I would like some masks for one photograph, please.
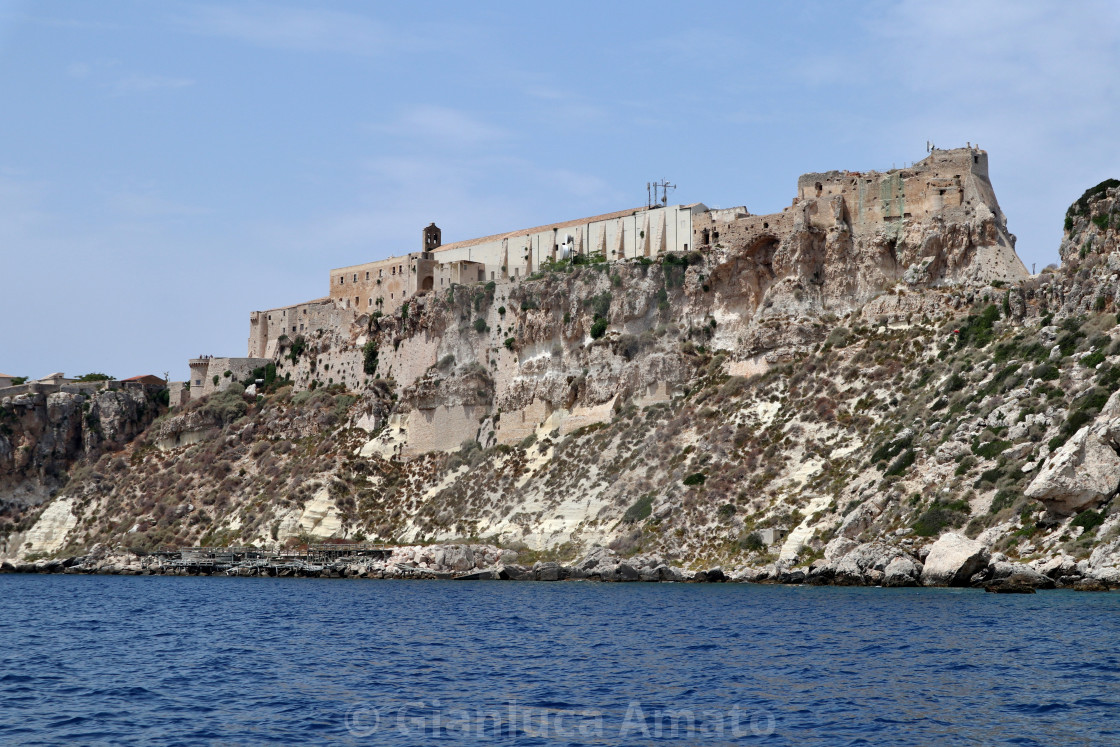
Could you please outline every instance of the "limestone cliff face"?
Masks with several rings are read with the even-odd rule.
[[[84,393],[30,393],[4,399],[0,406],[0,508],[4,521],[4,534],[8,554],[18,552],[17,544],[22,538],[18,530],[26,527],[29,514],[67,483],[71,469],[79,462],[95,460],[103,454],[118,451],[145,429],[159,413],[160,407],[154,390],[138,387]]]
[[[623,555],[650,554],[695,567],[719,562],[750,578],[801,577],[894,585],[970,582],[975,574],[1038,575],[1056,581],[1090,573],[1120,582],[1120,504],[1113,446],[1120,374],[1120,333],[1113,299],[1119,253],[1080,255],[1059,272],[1024,280],[1001,214],[980,173],[966,172],[956,182],[948,161],[915,193],[889,175],[807,175],[794,207],[774,217],[716,212],[705,245],[691,253],[613,263],[552,266],[517,284],[462,286],[418,297],[393,316],[361,316],[348,327],[319,330],[278,350],[277,371],[293,383],[253,397],[234,390],[163,420],[126,448],[126,461],[104,456],[49,504],[36,545],[75,552],[95,541],[139,548],[207,543],[279,545],[317,537],[373,538],[409,544],[467,538],[562,555],[606,543]],[[965,558],[947,574],[944,555]]]

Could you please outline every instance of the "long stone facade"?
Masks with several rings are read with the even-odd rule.
[[[392,314],[417,297],[456,285],[494,282],[498,287],[516,283],[551,262],[577,257],[618,261],[642,257],[655,258],[664,253],[719,249],[725,245],[747,245],[761,267],[769,267],[769,257],[785,236],[803,226],[822,231],[880,235],[887,251],[907,233],[924,232],[931,217],[953,222],[972,216],[995,235],[978,238],[980,257],[959,257],[955,263],[937,267],[919,257],[896,257],[897,261],[934,283],[987,278],[1023,279],[1028,274],[1014,251],[1014,236],[1008,233],[988,176],[988,153],[972,146],[932,152],[911,167],[883,172],[833,171],[801,175],[792,204],[779,213],[753,216],[745,207],[712,210],[702,203],[638,208],[446,244],[434,223],[423,229],[419,251],[329,271],[328,295],[313,301],[250,313],[249,360],[275,359],[285,339],[321,337],[326,331],[344,329],[361,315]],[[191,377],[201,381],[204,393],[214,373]]]

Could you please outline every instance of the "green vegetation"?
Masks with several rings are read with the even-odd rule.
[[[974,444],[972,450],[974,454],[982,458],[989,459],[993,459],[997,457],[1012,445],[1010,441],[996,440],[981,444],[979,443]]]
[[[913,529],[918,536],[928,537],[938,535],[945,527],[959,527],[967,521],[969,513],[969,505],[964,499],[951,502],[943,502],[935,500],[918,518],[913,525]]]
[[[766,546],[758,532],[751,532],[743,536],[739,541],[739,545],[742,550],[750,552],[760,552],[765,550]]]
[[[986,307],[980,314],[968,316],[965,321],[959,328],[957,343],[958,349],[971,345],[977,348],[982,348],[988,345],[994,335],[993,327],[1000,315],[999,308],[993,304]]]
[[[884,473],[885,477],[903,474],[915,462],[916,454],[913,449],[906,449],[893,461]]]
[[[473,326],[474,330],[479,333],[485,333],[490,331],[490,328],[487,324],[485,318],[479,317],[474,321]]]
[[[687,475],[682,481],[685,486],[699,486],[704,484],[708,477],[703,473],[697,472]]]
[[[83,375],[77,378],[77,381],[82,382],[90,382],[107,381],[113,379],[109,375],[97,372],[91,372]]]
[[[292,342],[286,357],[292,362],[296,362],[301,355],[306,351],[306,341],[303,335],[298,335]]]
[[[652,514],[652,508],[653,494],[646,494],[641,497],[632,505],[627,510],[623,516],[622,521],[629,524],[633,524],[646,519]]]
[[[1109,189],[1115,187],[1120,186],[1120,180],[1114,179],[1106,179],[1100,183],[1086,190],[1078,200],[1073,203],[1067,211],[1067,217],[1074,215],[1083,215],[1087,213],[1088,209],[1088,203],[1095,198],[1103,194]]]
[[[1072,521],[1070,527],[1083,527],[1086,532],[1089,532],[1102,524],[1105,519],[1099,512],[1089,509],[1078,514]]]
[[[368,375],[375,375],[378,365],[378,346],[375,340],[369,340],[363,347],[363,371]]]
[[[246,415],[249,406],[244,398],[245,388],[239,384],[234,383],[227,388],[211,395],[201,407],[202,412],[215,418],[223,424],[228,424]]]
[[[599,339],[605,334],[608,324],[607,320],[601,317],[597,317],[594,321],[590,329],[590,335],[592,339]]]
[[[513,351],[515,343],[515,338],[509,337],[504,340],[504,345],[507,349]]]

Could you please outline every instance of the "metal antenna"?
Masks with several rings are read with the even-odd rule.
[[[653,186],[654,190],[653,195],[654,201],[657,201],[657,190],[659,186],[662,191],[662,196],[660,201],[663,206],[667,205],[667,195],[669,189],[676,189],[676,185],[670,183],[664,179],[659,182],[655,182]]]

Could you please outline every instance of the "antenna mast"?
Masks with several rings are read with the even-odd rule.
[[[654,182],[652,185],[652,201],[646,207],[653,207],[658,201],[663,206],[667,206],[667,196],[670,189],[676,189],[676,184],[671,184],[666,180],[662,179],[660,182]],[[658,189],[660,188],[662,193],[659,201],[658,197]],[[647,184],[647,192],[650,185]]]

